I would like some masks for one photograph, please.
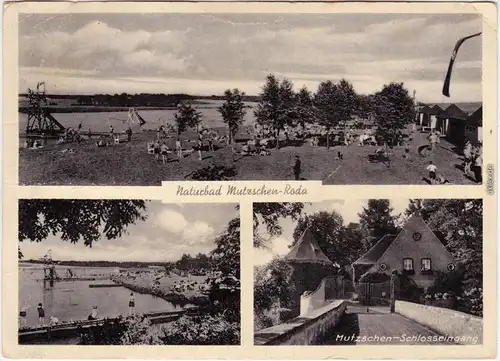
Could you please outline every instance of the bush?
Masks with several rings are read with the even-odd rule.
[[[227,321],[223,315],[218,315],[207,315],[192,317],[185,316],[174,322],[161,327],[161,331],[163,335],[159,336],[163,344],[170,345],[240,345],[240,323]]]
[[[468,290],[464,291],[460,297],[457,297],[457,307],[459,311],[482,317],[483,315],[483,292],[482,288],[477,288],[475,287]]]
[[[436,272],[433,285],[428,288],[427,292],[432,295],[437,294],[451,293],[456,295],[463,294],[463,283],[464,277],[463,272],[459,271],[453,271],[451,272]]]
[[[399,284],[398,299],[411,302],[420,303],[422,302],[422,297],[424,293],[424,289],[418,286],[413,279],[404,273],[399,275]]]

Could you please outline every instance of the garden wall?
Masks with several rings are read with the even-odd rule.
[[[395,308],[396,312],[425,326],[445,336],[449,336],[465,340],[459,341],[459,343],[470,344],[472,339],[477,339],[477,344],[482,344],[483,340],[483,318],[444,308],[430,306],[403,301],[396,301]]]
[[[260,330],[254,334],[254,345],[314,345],[317,341],[321,339],[337,325],[341,316],[345,313],[346,305],[345,301],[341,300],[337,300],[330,303],[303,316],[298,317],[279,325],[274,326],[266,329]]]

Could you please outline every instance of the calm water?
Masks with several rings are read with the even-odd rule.
[[[112,124],[117,132],[124,131],[127,125],[128,111],[123,112],[109,112],[87,113],[53,113],[54,117],[65,127],[77,128],[81,122],[84,133],[90,129],[95,132],[105,132],[109,131],[109,126]],[[156,129],[159,124],[173,124],[176,110],[143,110],[138,113],[144,118],[147,123],[143,128],[148,129]],[[204,104],[197,107],[203,118],[203,125],[208,128],[225,127],[220,114],[216,108],[221,105],[223,101],[217,101],[205,101],[209,104]],[[247,108],[244,125],[252,125],[255,120],[253,109]],[[19,113],[19,124],[21,133],[25,131],[28,118],[26,114]],[[253,107],[256,103],[249,102],[245,104]],[[136,126],[136,131],[140,128]]]
[[[46,314],[46,321],[53,315],[61,321],[66,321],[87,319],[94,305],[98,307],[100,317],[114,317],[128,314],[128,299],[131,291],[123,287],[103,288],[89,288],[89,284],[102,283],[112,283],[108,280],[55,282],[52,288],[48,282],[43,283],[43,268],[39,265],[32,265],[20,264],[19,269],[19,307],[28,307],[27,314],[27,326],[38,325],[37,303],[43,303]],[[181,310],[181,306],[176,306],[162,299],[149,295],[134,293],[136,300],[136,313],[160,311],[172,311]],[[79,277],[108,276],[115,268],[89,268],[71,267],[72,271]],[[61,277],[65,276],[68,267],[56,267],[56,271]]]

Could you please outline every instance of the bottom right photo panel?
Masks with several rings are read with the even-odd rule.
[[[314,203],[253,203],[254,279],[254,345],[480,345],[483,341],[483,199],[398,199],[340,199]]]

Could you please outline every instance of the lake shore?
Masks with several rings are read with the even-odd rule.
[[[208,295],[204,294],[198,290],[189,291],[181,293],[173,291],[173,284],[168,278],[161,281],[157,287],[153,287],[151,284],[151,279],[147,278],[126,279],[122,277],[112,277],[111,280],[134,292],[142,294],[147,294],[164,299],[164,300],[176,305],[183,307],[187,305],[202,306],[209,304],[209,300]]]

